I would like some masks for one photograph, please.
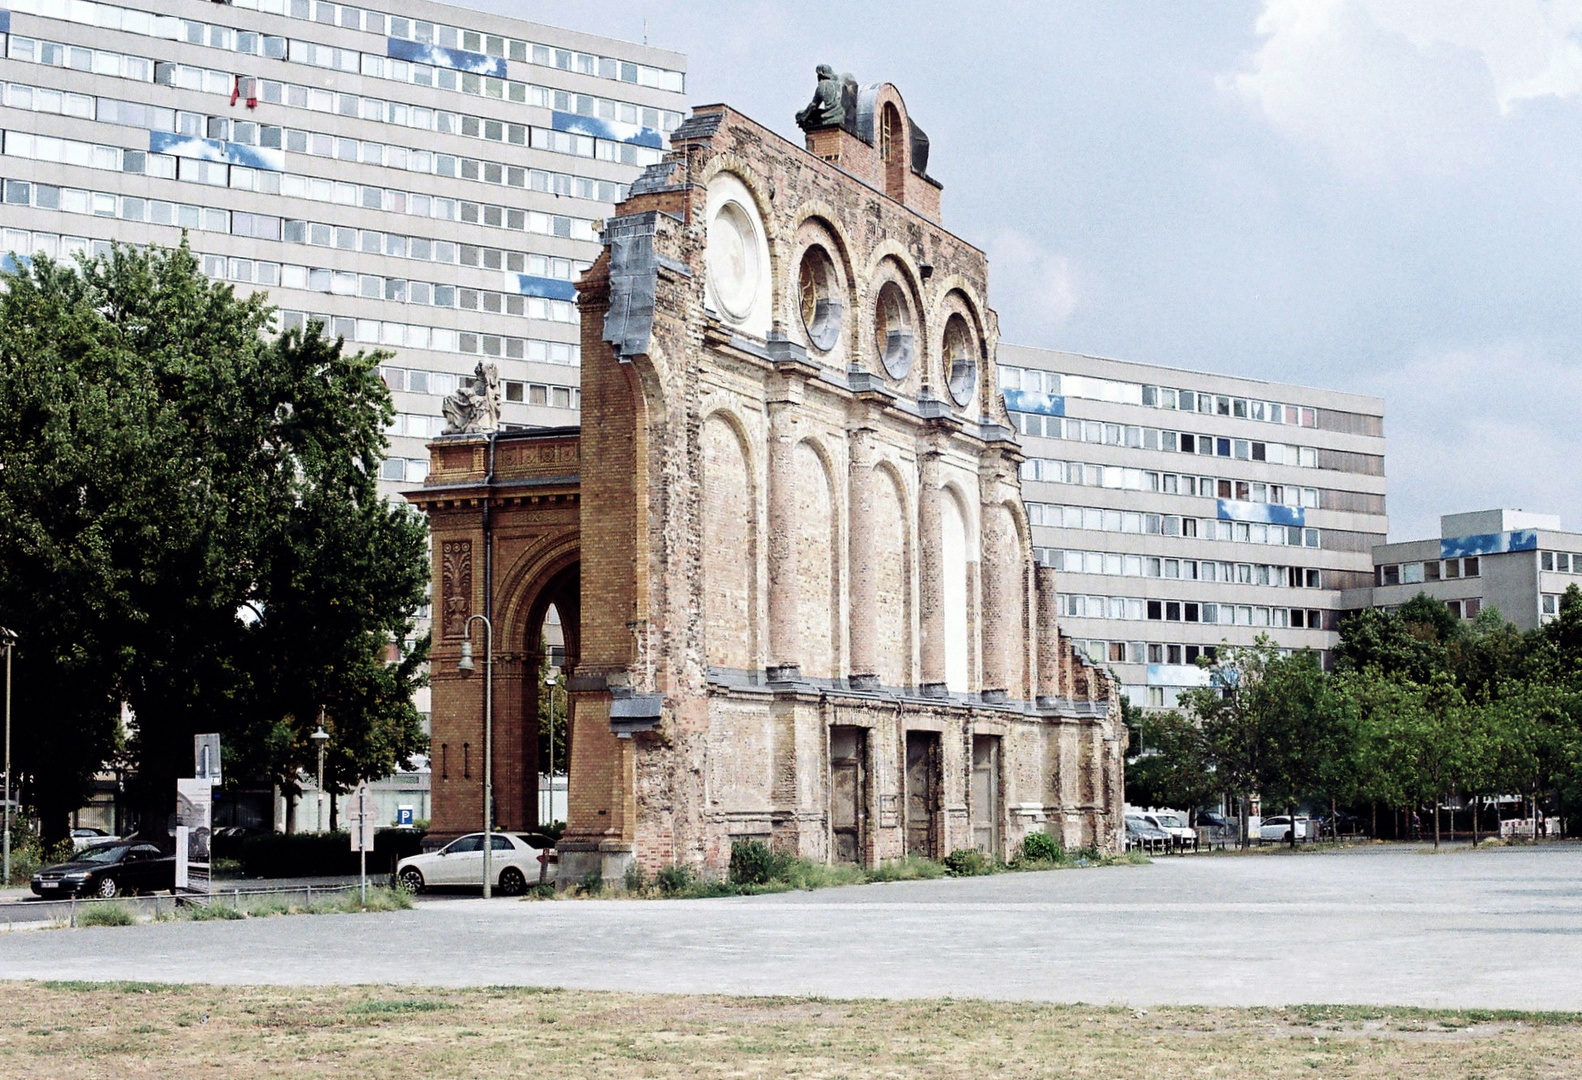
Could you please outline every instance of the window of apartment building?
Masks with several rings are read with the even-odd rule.
[[[1541,611],[1543,615],[1548,616],[1558,615],[1559,610],[1559,603],[1560,597],[1556,594],[1543,594],[1541,598]]]
[[[1541,568],[1546,571],[1552,571],[1568,573],[1573,572],[1573,566],[1577,567],[1579,572],[1582,572],[1582,555],[1575,555],[1565,552],[1546,552],[1541,553]]]

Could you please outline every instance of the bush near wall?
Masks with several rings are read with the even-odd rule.
[[[359,854],[352,849],[349,834],[344,831],[320,834],[266,834],[242,838],[238,855],[244,877],[280,877],[331,876],[357,874],[359,867]],[[423,834],[415,829],[387,829],[376,832],[374,850],[368,854],[367,865],[369,873],[392,874],[399,859],[420,853]]]

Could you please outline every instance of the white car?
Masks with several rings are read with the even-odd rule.
[[[80,851],[88,847],[115,841],[120,837],[111,836],[101,829],[89,827],[79,827],[71,829],[71,838],[74,851]]]
[[[433,887],[482,887],[483,876],[484,832],[463,835],[440,850],[401,859],[397,865],[396,880],[400,887],[414,893]],[[491,866],[495,892],[509,896],[522,895],[530,885],[555,881],[558,860],[552,839],[541,834],[496,832],[491,834]]]
[[[1280,841],[1288,843],[1291,839],[1292,819],[1288,816],[1277,816],[1263,819],[1259,827],[1259,841]],[[1309,817],[1299,815],[1296,819],[1297,827],[1297,840],[1309,838]]]
[[[1196,849],[1198,845],[1197,831],[1189,826],[1185,814],[1173,811],[1158,811],[1142,815],[1149,824],[1170,834],[1175,847],[1182,849]]]

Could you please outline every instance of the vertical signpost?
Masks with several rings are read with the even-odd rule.
[[[212,789],[207,779],[179,778],[177,784],[176,885],[178,889],[201,893],[210,892],[210,852]]]
[[[211,892],[211,851],[213,787],[222,783],[222,774],[219,733],[194,735],[194,776],[177,779],[176,887],[181,890],[205,893]]]
[[[374,846],[376,819],[367,781],[362,781],[354,793],[353,827],[351,841],[353,850],[359,852],[360,874],[360,889],[362,904],[367,905],[367,881],[366,862],[367,854]]]

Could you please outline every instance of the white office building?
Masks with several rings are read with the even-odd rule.
[[[1059,570],[1062,627],[1095,661],[1109,664],[1134,704],[1172,708],[1180,691],[1205,682],[1198,660],[1225,645],[1248,645],[1266,633],[1281,649],[1315,649],[1326,661],[1335,641],[1343,591],[1372,584],[1372,550],[1386,536],[1383,402],[1371,397],[1003,344],[999,348],[1002,389],[1022,436],[1024,495],[1038,558]]]
[[[1457,617],[1470,620],[1490,608],[1521,629],[1532,629],[1558,615],[1561,597],[1571,585],[1582,585],[1582,534],[1563,530],[1559,516],[1505,509],[1442,515],[1439,538],[1381,545],[1374,549],[1375,578],[1372,589],[1354,595],[1351,607],[1374,606],[1393,610],[1422,592],[1440,601]]]
[[[426,441],[441,431],[440,401],[485,358],[500,366],[507,424],[555,426],[578,423],[579,325],[572,282],[599,250],[595,228],[643,167],[659,159],[684,111],[684,57],[669,52],[416,0],[379,0],[367,6],[312,0],[0,0],[0,180],[0,252],[20,258],[98,250],[113,242],[176,245],[185,229],[206,273],[247,289],[268,289],[284,327],[318,319],[353,348],[385,347],[395,353],[385,372],[399,411],[382,477],[388,494],[423,480],[427,467]]]

